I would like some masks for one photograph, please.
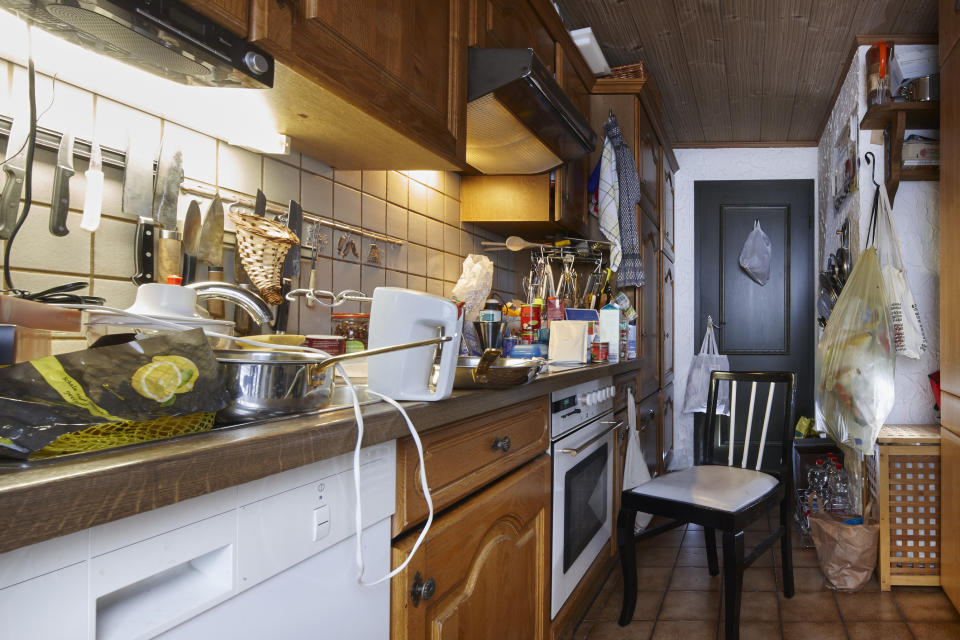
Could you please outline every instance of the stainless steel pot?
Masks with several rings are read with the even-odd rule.
[[[446,342],[452,338],[447,336],[438,338],[333,356],[326,356],[304,352],[237,350],[220,350],[214,352],[223,369],[224,382],[231,399],[230,404],[216,414],[218,424],[232,424],[298,413],[305,413],[326,408],[332,396],[335,371],[331,366],[341,361]]]
[[[939,73],[916,78],[900,88],[899,93],[909,101],[935,101],[940,99],[940,89],[939,85],[940,77]]]

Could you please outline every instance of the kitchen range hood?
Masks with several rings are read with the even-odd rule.
[[[551,74],[531,49],[491,48],[469,48],[466,160],[468,164],[483,174],[531,174],[544,173],[568,161],[582,157],[595,149],[597,139],[589,124],[580,114]]]

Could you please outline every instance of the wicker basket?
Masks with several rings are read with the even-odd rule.
[[[940,582],[940,435],[938,425],[885,425],[881,430],[877,443],[878,455],[876,475],[880,513],[880,544],[878,565],[882,590],[889,591],[892,585],[915,585],[938,586]]]
[[[648,78],[648,74],[646,66],[642,61],[637,63],[629,64],[615,67],[611,67],[609,77],[613,78],[634,79],[644,79]]]
[[[230,212],[230,218],[235,222],[238,252],[243,266],[253,283],[267,302],[278,306],[284,301],[281,292],[281,273],[284,259],[290,247],[300,244],[299,238],[287,227],[279,223],[260,216]]]

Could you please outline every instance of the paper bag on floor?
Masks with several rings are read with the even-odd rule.
[[[648,482],[651,478],[643,453],[639,438],[639,434],[636,428],[636,404],[632,392],[628,389],[627,396],[628,424],[627,447],[622,490],[628,490]],[[649,525],[652,515],[638,511],[634,528],[635,533],[640,533]]]
[[[840,591],[858,591],[869,581],[876,567],[879,537],[879,525],[875,523],[854,525],[844,524],[844,519],[822,511],[811,514],[809,518],[811,533],[816,549],[820,567],[828,587]]]

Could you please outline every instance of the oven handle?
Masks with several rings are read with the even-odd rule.
[[[567,454],[574,457],[586,449],[599,440],[608,435],[613,431],[621,427],[624,423],[624,421],[605,421],[600,424],[608,424],[613,425],[611,428],[596,436],[586,443],[575,449],[568,449],[564,448],[557,451],[560,453]]]

